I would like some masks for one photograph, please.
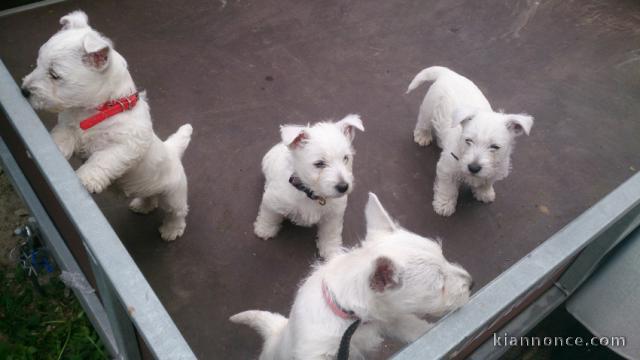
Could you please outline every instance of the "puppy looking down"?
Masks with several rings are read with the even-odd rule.
[[[269,239],[277,234],[284,218],[290,219],[293,223],[304,226],[318,225],[318,234],[317,245],[320,256],[326,259],[339,250],[342,244],[343,217],[347,204],[347,197],[354,187],[352,168],[355,152],[352,145],[356,130],[365,131],[359,115],[349,115],[337,122],[320,122],[310,126],[284,125],[280,130],[282,141],[267,152],[262,161],[262,168],[265,178],[265,187],[258,215],[254,225],[254,234],[263,239]]]
[[[182,235],[186,226],[185,219],[188,211],[187,198],[187,179],[181,162],[181,158],[190,141],[193,128],[188,124],[182,126],[163,143],[154,132],[145,93],[139,93],[129,73],[125,59],[114,49],[111,41],[90,27],[87,15],[81,11],[75,11],[61,18],[62,29],[52,36],[39,50],[36,68],[23,79],[22,91],[34,108],[58,113],[58,122],[51,132],[54,141],[67,160],[75,153],[86,160],[76,171],[81,182],[90,193],[99,193],[113,183],[119,185],[126,195],[134,198],[129,207],[135,212],[147,213],[159,206],[166,212],[160,230],[163,240],[171,241]]]
[[[422,146],[430,145],[435,131],[437,143],[442,150],[438,164],[434,189],[433,208],[438,215],[449,216],[455,212],[459,188],[461,184],[469,185],[476,199],[486,203],[494,201],[495,195],[493,185],[496,181],[506,178],[511,168],[510,156],[515,144],[515,138],[523,134],[528,135],[533,124],[533,118],[526,114],[507,114],[493,111],[488,101],[480,90],[473,82],[445,67],[433,66],[423,70],[415,76],[408,88],[407,94],[428,80],[434,82],[429,89],[420,108],[414,135],[415,142]]]
[[[353,325],[357,327],[352,337],[349,349],[350,359],[363,359],[380,345],[385,335],[406,342],[414,341],[433,325],[422,319],[425,315],[440,316],[463,305],[468,301],[471,283],[471,277],[461,266],[448,262],[443,255],[440,243],[413,233],[400,227],[391,219],[374,194],[370,193],[365,212],[367,228],[366,238],[359,247],[335,255],[325,263],[318,264],[307,279],[303,282],[298,291],[288,319],[279,314],[263,311],[251,310],[234,315],[229,319],[233,322],[248,325],[257,330],[264,339],[260,360],[288,360],[335,359],[344,333]]]

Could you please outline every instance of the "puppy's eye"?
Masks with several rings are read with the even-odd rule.
[[[466,138],[465,141],[467,145],[469,145],[473,144],[473,140],[469,138]]]
[[[50,77],[54,80],[59,80],[60,78],[60,76],[52,69],[50,69],[48,73]]]
[[[320,161],[315,162],[314,165],[317,168],[321,169],[326,167],[327,166],[325,162],[325,161],[320,160]]]
[[[499,150],[500,148],[500,146],[493,144],[489,147],[493,150]]]
[[[344,162],[347,163],[349,162],[349,156],[347,155],[345,155],[343,159]]]

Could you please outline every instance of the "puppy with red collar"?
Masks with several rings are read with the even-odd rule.
[[[129,207],[134,211],[146,214],[159,206],[166,212],[159,232],[165,241],[171,241],[182,235],[186,227],[187,203],[187,179],[181,162],[181,158],[190,141],[193,128],[188,124],[182,126],[164,142],[157,137],[153,130],[148,104],[144,93],[138,93],[128,70],[126,61],[113,47],[111,41],[90,27],[87,15],[81,11],[75,11],[61,18],[62,29],[55,34],[40,48],[36,68],[23,79],[22,91],[34,108],[58,113],[58,122],[51,132],[53,139],[67,160],[75,153],[86,160],[76,172],[83,185],[90,193],[99,193],[112,184],[117,184],[126,195],[134,198]]]

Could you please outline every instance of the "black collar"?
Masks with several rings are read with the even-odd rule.
[[[296,189],[305,193],[309,199],[316,201],[323,207],[326,203],[326,198],[317,195],[307,186],[306,186],[298,176],[294,174],[292,174],[289,179],[289,183],[296,188]]]

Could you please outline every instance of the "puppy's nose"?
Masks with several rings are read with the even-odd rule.
[[[31,94],[31,92],[25,87],[21,87],[21,91],[22,95],[26,98],[29,98]]]
[[[349,188],[349,184],[345,182],[341,182],[336,185],[335,188],[339,193],[345,193]]]
[[[472,279],[470,279],[469,284],[469,290],[473,289],[475,285],[475,281]]]
[[[471,173],[475,174],[481,171],[482,167],[477,163],[472,163],[468,165],[468,168]]]

